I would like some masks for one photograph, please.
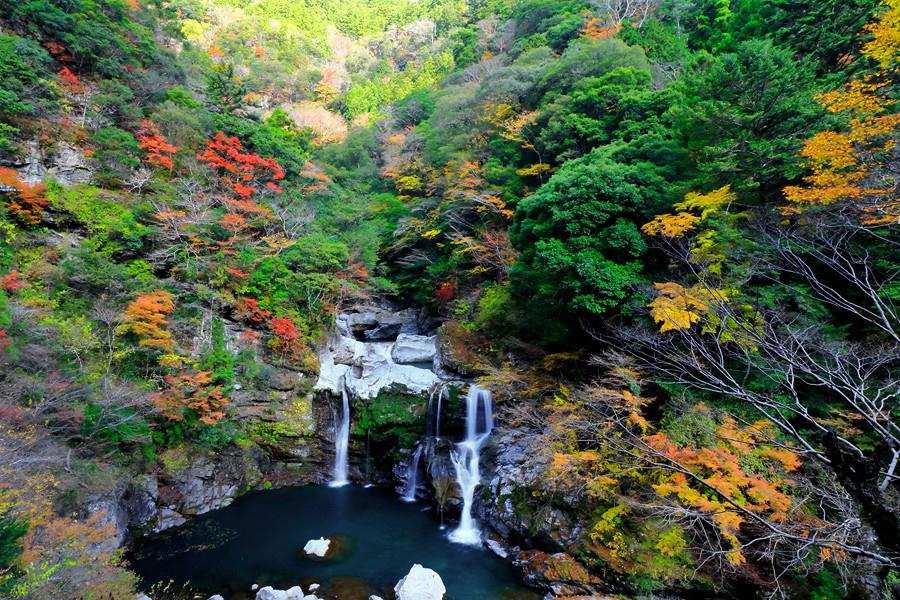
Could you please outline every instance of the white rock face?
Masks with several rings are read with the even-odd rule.
[[[328,390],[336,395],[340,395],[342,379],[354,397],[364,399],[375,398],[382,390],[395,386],[406,388],[410,393],[417,394],[425,393],[441,380],[430,370],[406,364],[397,364],[392,355],[396,342],[363,342],[337,333],[320,352],[320,371],[319,378],[315,386],[315,390]]]
[[[309,540],[304,547],[303,550],[307,555],[312,555],[320,557],[325,557],[330,546],[330,540],[325,538],[320,538],[318,539]]]
[[[409,573],[397,583],[394,589],[397,600],[443,600],[446,589],[439,575],[434,571],[419,564],[414,564]]]
[[[400,334],[397,339],[392,349],[391,354],[393,361],[399,364],[428,363],[432,363],[435,357],[437,351],[436,340],[436,336],[427,336],[404,334]]]

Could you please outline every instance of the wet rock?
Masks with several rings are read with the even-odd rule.
[[[408,574],[397,583],[394,589],[397,600],[442,600],[446,593],[446,589],[439,575],[434,571],[415,563]]]
[[[558,553],[550,554],[537,550],[526,550],[519,553],[512,563],[521,570],[524,582],[529,586],[548,591],[557,596],[574,596],[585,595],[593,597],[598,593],[598,586],[603,582],[591,573],[571,556],[565,553]]]
[[[260,589],[259,589],[256,595],[256,600],[289,600],[289,596],[287,590],[277,590],[270,586],[266,586]],[[299,597],[295,595],[295,597],[290,600],[302,600],[302,593]]]
[[[331,391],[333,395],[340,395],[342,384],[346,385],[355,398],[370,399],[376,397],[381,391],[394,387],[402,388],[413,394],[424,394],[440,381],[436,374],[430,370],[404,364],[397,364],[392,357],[393,342],[365,343],[337,334],[320,351],[320,373],[314,389]]]
[[[208,598],[208,600],[225,600],[221,595],[217,594]]]
[[[288,600],[304,600],[305,596],[300,586],[294,586],[286,590],[286,596]]]
[[[437,351],[436,344],[436,336],[428,336],[400,334],[397,338],[391,352],[392,359],[399,364],[431,363],[434,359]]]

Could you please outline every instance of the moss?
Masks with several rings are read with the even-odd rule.
[[[276,412],[278,419],[274,421],[253,420],[247,430],[248,436],[253,440],[264,445],[275,446],[283,442],[286,438],[294,440],[312,436],[315,432],[315,420],[312,409],[312,400],[308,395],[290,400]]]
[[[363,403],[357,411],[358,419],[354,433],[363,434],[370,430],[388,430],[400,428],[407,426],[422,426],[425,410],[425,403],[422,397],[400,392],[384,391],[373,399]]]
[[[159,454],[159,460],[165,471],[171,474],[176,474],[188,468],[190,464],[190,458],[186,447],[176,447],[164,451]]]

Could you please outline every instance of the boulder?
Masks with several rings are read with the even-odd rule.
[[[304,600],[305,596],[300,586],[294,586],[286,590],[287,597],[288,600]]]
[[[225,600],[222,595],[217,594],[208,598],[208,600]]]
[[[338,334],[319,350],[320,371],[319,377],[315,385],[315,390],[327,390],[336,395],[340,395],[343,384],[356,398],[369,399],[376,397],[381,391],[394,387],[403,388],[412,394],[423,394],[441,381],[433,371],[415,366],[395,362],[391,354],[395,346],[394,342],[380,342],[366,343]]]
[[[255,599],[258,600],[288,600],[287,592],[283,590],[277,590],[270,586],[265,586],[257,591]]]
[[[145,594],[141,593],[139,593],[135,596],[135,600],[152,600],[150,597]]]
[[[607,598],[598,594],[602,581],[571,556],[562,552],[550,554],[537,550],[526,550],[519,553],[512,564],[521,570],[524,582],[531,587],[547,590],[556,596],[579,596],[586,595],[599,598]]]
[[[331,542],[329,539],[319,537],[321,538],[310,540],[305,544],[303,550],[305,554],[323,558],[327,555]]]
[[[394,589],[397,600],[442,600],[446,593],[446,589],[439,575],[434,571],[415,563],[408,574],[397,583]]]
[[[433,363],[437,351],[436,342],[436,336],[424,336],[418,335],[400,334],[397,339],[392,349],[391,354],[393,361],[398,364]]]

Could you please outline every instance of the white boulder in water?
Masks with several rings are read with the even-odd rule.
[[[397,339],[392,349],[391,354],[394,361],[399,364],[432,363],[435,357],[437,351],[436,340],[436,336],[427,336],[404,334],[400,334]]]
[[[325,557],[329,549],[331,541],[325,538],[320,538],[318,539],[309,540],[304,547],[303,550],[307,555],[313,555],[321,558]]]
[[[434,571],[415,563],[408,574],[397,583],[394,589],[397,600],[442,600],[447,591],[439,575]]]
[[[256,600],[287,600],[287,592],[283,590],[277,590],[270,586],[266,586],[260,589],[259,589],[256,595]]]
[[[260,588],[256,595],[256,600],[304,600],[307,598],[314,598],[316,597],[304,596],[301,586],[296,586],[292,587],[287,590],[279,590],[275,589],[270,586]]]

